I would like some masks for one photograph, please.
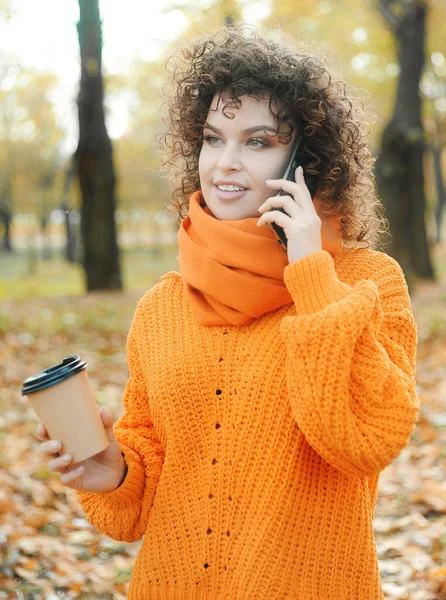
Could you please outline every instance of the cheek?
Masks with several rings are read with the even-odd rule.
[[[200,153],[199,157],[198,168],[200,178],[202,178],[206,176],[209,172],[211,167],[210,168],[210,163],[209,158],[204,150],[203,149]]]
[[[251,164],[252,173],[256,173],[256,178],[263,181],[270,179],[277,179],[281,178],[287,165],[287,155],[273,156],[264,154],[265,155],[259,158]]]
[[[279,179],[283,177],[285,171],[287,166],[288,166],[288,155],[285,155],[280,157],[274,166],[275,167],[270,170],[274,171],[272,176],[271,178],[275,179]]]

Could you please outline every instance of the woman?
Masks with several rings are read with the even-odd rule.
[[[329,600],[374,600],[383,599],[372,523],[380,473],[406,447],[418,417],[415,375],[417,333],[404,276],[398,262],[374,248],[385,228],[371,173],[372,160],[365,144],[357,101],[346,96],[343,82],[319,60],[297,52],[291,45],[264,39],[254,29],[226,28],[191,45],[176,65],[166,87],[169,129],[163,138],[172,155],[174,189],[169,209],[179,213],[179,273],[170,272],[139,301],[128,337],[127,352],[130,375],[123,397],[125,412],[113,427],[110,411],[102,408],[102,418],[112,445],[108,449],[74,468],[69,457],[58,457],[59,442],[45,441],[40,449],[53,457],[47,465],[75,490],[88,519],[109,537],[130,542],[144,537],[129,589],[129,599],[187,598]],[[306,171],[295,170],[295,182],[281,178],[299,137]],[[274,224],[286,232],[286,248],[279,244]],[[41,425],[37,434],[48,439]]]

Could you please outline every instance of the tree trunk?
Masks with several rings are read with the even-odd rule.
[[[2,245],[2,249],[8,252],[12,253],[13,249],[11,244],[10,229],[12,219],[11,208],[12,204],[11,197],[11,185],[9,171],[5,170],[5,179],[1,182],[0,189],[0,220],[3,224],[4,230]]]
[[[117,246],[115,219],[115,177],[112,153],[112,145],[106,129],[103,105],[103,84],[101,68],[102,56],[102,39],[98,0],[79,0],[80,14],[78,32],[81,56],[81,82],[78,102],[79,124],[79,141],[75,156],[78,176],[82,195],[81,226],[83,246],[83,261],[88,291],[103,289],[122,289],[118,244]]]
[[[405,1],[398,4],[399,11],[393,11],[397,2],[381,0],[380,9],[394,33],[397,42],[400,72],[394,111],[390,121],[383,133],[380,152],[375,166],[376,178],[381,198],[387,210],[393,240],[385,250],[398,261],[403,269],[409,286],[413,284],[413,275],[425,278],[435,278],[428,245],[425,221],[425,206],[423,162],[423,156],[425,144],[423,127],[421,117],[421,97],[419,89],[420,78],[424,64],[425,26],[427,7],[425,2],[420,0]],[[395,16],[399,12],[401,17]]]
[[[70,187],[76,168],[76,163],[75,156],[73,156],[73,161],[70,162],[66,170],[63,191],[63,199],[59,208],[64,212],[66,240],[65,247],[65,257],[68,262],[74,264],[76,261],[76,239],[71,216],[70,209]]]
[[[8,252],[12,253],[12,249],[10,233],[10,228],[12,217],[9,209],[7,205],[0,206],[0,220],[3,224],[4,227],[4,231],[2,245],[2,249]]]
[[[436,188],[437,202],[435,210],[436,232],[436,242],[441,243],[441,231],[443,216],[443,212],[446,205],[446,190],[443,182],[443,178],[441,160],[443,146],[435,140],[432,146]]]

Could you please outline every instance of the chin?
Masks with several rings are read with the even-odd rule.
[[[242,211],[236,207],[227,206],[223,206],[213,207],[212,205],[208,205],[208,207],[211,211],[215,218],[219,220],[240,220],[248,218],[255,216],[250,214],[245,211]]]

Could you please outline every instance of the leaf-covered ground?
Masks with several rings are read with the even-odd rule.
[[[137,301],[142,294],[141,290],[131,292],[45,299],[5,300],[0,303],[0,599],[57,600],[61,598],[121,600],[125,598],[134,561],[140,545],[115,542],[102,535],[85,520],[74,493],[60,483],[59,476],[48,471],[38,449],[40,442],[35,436],[36,418],[27,401],[20,396],[21,382],[31,374],[59,361],[66,354],[79,353],[89,364],[89,373],[99,403],[110,406],[116,419],[120,413],[120,398],[127,376],[125,357],[126,334]],[[435,249],[435,259],[440,271],[440,284],[421,284],[411,300],[419,330],[417,376],[418,390],[422,403],[420,418],[409,445],[382,474],[374,524],[381,574],[385,596],[387,600],[446,600],[446,270],[446,247]]]

